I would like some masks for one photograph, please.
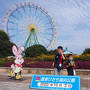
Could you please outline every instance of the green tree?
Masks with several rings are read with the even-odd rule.
[[[4,31],[0,30],[0,41],[9,41],[9,37]]]
[[[83,52],[83,54],[90,54],[90,48],[86,48]]]
[[[53,50],[51,50],[47,52],[51,55],[56,55],[57,51],[57,49]]]
[[[42,54],[47,54],[48,53],[46,48],[43,46],[39,44],[35,45],[34,45],[26,49],[25,53],[26,57],[33,57],[40,56]]]
[[[14,44],[13,43],[9,41],[9,37],[4,31],[0,30],[0,57],[6,57],[12,55],[12,47]]]

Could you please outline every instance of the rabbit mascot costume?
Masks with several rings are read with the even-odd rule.
[[[19,47],[18,50],[16,46],[13,46],[12,49],[12,51],[15,56],[15,62],[14,60],[15,64],[12,64],[11,67],[10,76],[12,80],[12,78],[17,79],[21,79],[22,77],[21,76],[21,72],[23,69],[22,70],[22,65],[24,61],[23,57],[22,56],[22,52],[24,51],[24,47]]]

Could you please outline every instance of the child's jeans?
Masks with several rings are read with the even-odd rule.
[[[56,68],[54,68],[55,72],[55,75],[62,75],[62,71],[64,71],[62,69],[58,71],[58,69]]]

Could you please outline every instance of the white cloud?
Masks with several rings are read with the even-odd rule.
[[[81,53],[86,47],[90,47],[90,34],[89,36],[90,32],[90,0],[21,0],[18,2],[27,1],[28,1],[39,4],[40,5],[48,11],[51,16],[53,16],[55,22],[57,27],[57,40],[55,45],[55,49],[58,45],[63,45],[65,47],[69,47],[70,50],[76,53]],[[8,5],[4,3],[5,0],[3,0],[3,4],[5,8],[3,9],[6,10],[10,7],[17,3],[18,0],[15,0],[11,2],[11,0],[8,0]],[[81,27],[79,26],[83,25],[83,27]],[[5,13],[5,11],[2,12]]]
[[[65,6],[58,8],[60,9],[55,10],[55,12],[52,12],[55,18],[57,25],[57,33],[58,31],[56,46],[55,44],[56,48],[58,45],[63,45],[65,47],[69,47],[69,50],[70,48],[73,52],[77,53],[81,53],[82,51],[83,50],[88,47],[90,47],[90,16],[89,11],[90,9],[86,9],[89,7],[90,7],[90,4],[87,5],[87,3],[84,4],[88,6],[83,6],[80,1],[80,0],[78,1],[79,5],[81,5],[80,8],[77,6],[77,4],[74,6],[70,6],[71,3],[68,3],[67,6],[63,7]],[[84,25],[81,29],[80,27],[81,23],[83,25]],[[75,5],[75,2],[74,3]]]

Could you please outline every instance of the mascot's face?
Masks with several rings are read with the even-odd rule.
[[[16,57],[15,63],[21,65],[19,64],[23,64],[24,60],[21,55],[18,55],[18,57]]]
[[[16,57],[15,64],[19,64],[19,65],[23,63],[24,61],[24,60],[22,56],[22,52],[24,51],[24,47],[20,47],[18,48],[15,46],[13,46],[12,49],[13,53],[15,56]]]

